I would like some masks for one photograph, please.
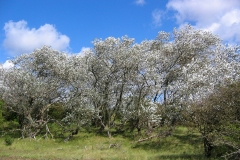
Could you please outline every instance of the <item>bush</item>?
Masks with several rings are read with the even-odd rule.
[[[198,129],[202,136],[204,144],[205,153],[206,157],[210,157],[212,153],[215,149],[216,155],[222,155],[227,152],[237,153],[240,147],[240,115],[240,82],[235,82],[237,83],[230,84],[224,87],[216,88],[215,92],[205,99],[200,103],[191,106],[192,112],[188,115],[191,115],[191,120],[195,125]]]
[[[6,145],[9,146],[13,144],[14,140],[14,139],[9,136],[6,136],[4,140]]]

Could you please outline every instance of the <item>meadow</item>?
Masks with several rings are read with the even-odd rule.
[[[160,159],[173,160],[196,159],[205,159],[204,156],[201,137],[195,132],[184,127],[177,127],[171,136],[160,138],[154,138],[150,140],[141,142],[137,142],[138,136],[135,138],[133,133],[128,133],[120,135],[113,135],[112,139],[104,135],[97,134],[84,131],[75,136],[68,142],[64,142],[62,138],[48,139],[39,137],[35,140],[31,139],[19,139],[15,138],[13,144],[8,146],[5,143],[4,137],[0,138],[0,159],[52,159],[50,160],[60,159],[73,160],[71,159],[94,160],[116,160],[120,159],[135,160],[156,160]]]

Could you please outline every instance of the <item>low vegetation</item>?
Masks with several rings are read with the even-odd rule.
[[[36,140],[28,139],[15,139],[14,143],[10,146],[6,146],[2,137],[0,140],[0,157],[5,158],[9,158],[37,159],[96,159],[94,160],[107,159],[111,160],[114,159],[123,159],[136,160],[141,159],[145,160],[150,159],[194,159],[204,159],[204,154],[202,148],[203,148],[200,135],[196,131],[189,130],[185,127],[178,127],[171,136],[164,138],[155,138],[150,141],[141,142],[141,143],[136,142],[133,138],[137,131],[132,133],[126,133],[122,135],[113,135],[111,139],[108,138],[107,135],[101,135],[94,133],[89,133],[86,131],[82,131],[71,140],[72,141],[64,142],[62,138],[52,139],[46,139],[38,137]]]

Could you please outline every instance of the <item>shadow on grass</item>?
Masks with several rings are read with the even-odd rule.
[[[202,143],[201,138],[197,135],[172,135],[174,136],[167,137],[160,139],[152,141],[148,141],[137,143],[132,147],[135,148],[140,148],[146,150],[154,150],[158,151],[161,150],[176,149],[179,147],[180,147],[184,146],[188,148],[191,147],[196,147],[203,144]]]
[[[202,142],[202,140],[200,136],[198,135],[180,135],[176,134],[178,135],[174,135],[172,136],[176,138],[182,143],[187,143],[191,145],[201,144]]]
[[[176,154],[172,155],[174,154],[168,155],[159,155],[151,158],[153,159],[157,159],[172,160],[193,160],[191,159],[198,160],[203,160],[207,159],[203,156],[205,155],[199,154],[188,154],[182,153],[184,154]]]
[[[164,144],[159,142],[153,141],[147,141],[149,142],[144,142],[138,143],[132,146],[132,148],[137,149],[141,148],[139,149],[150,150],[154,150],[158,151],[162,149],[164,146],[162,145]]]

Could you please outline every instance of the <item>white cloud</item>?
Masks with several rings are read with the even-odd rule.
[[[170,0],[167,5],[167,9],[176,11],[175,17],[179,25],[181,25],[185,23],[189,23],[193,25],[197,28],[204,29],[211,31],[216,34],[217,34],[224,40],[232,42],[240,42],[240,34],[239,30],[240,26],[240,0]]]
[[[80,52],[78,54],[82,56],[83,56],[92,49],[88,47],[82,47]]]
[[[41,26],[37,29],[33,28],[28,28],[27,23],[27,22],[23,20],[18,22],[14,22],[10,21],[6,23],[5,24],[4,28],[6,37],[3,43],[4,48],[7,50],[9,55],[16,56],[24,53],[28,53],[32,51],[36,48],[42,47],[43,45],[47,45],[52,47],[53,49],[62,50],[66,50],[69,46],[70,39],[65,35],[63,35],[57,31],[55,27],[53,25],[47,24]]]
[[[144,5],[146,3],[145,0],[136,0],[135,3],[135,4],[140,5]]]
[[[161,23],[164,13],[162,10],[160,10],[157,9],[153,11],[152,14],[153,23],[154,27],[157,27],[161,26]]]
[[[0,65],[0,68],[7,69],[14,67],[14,64],[9,60],[7,60],[4,64]]]

